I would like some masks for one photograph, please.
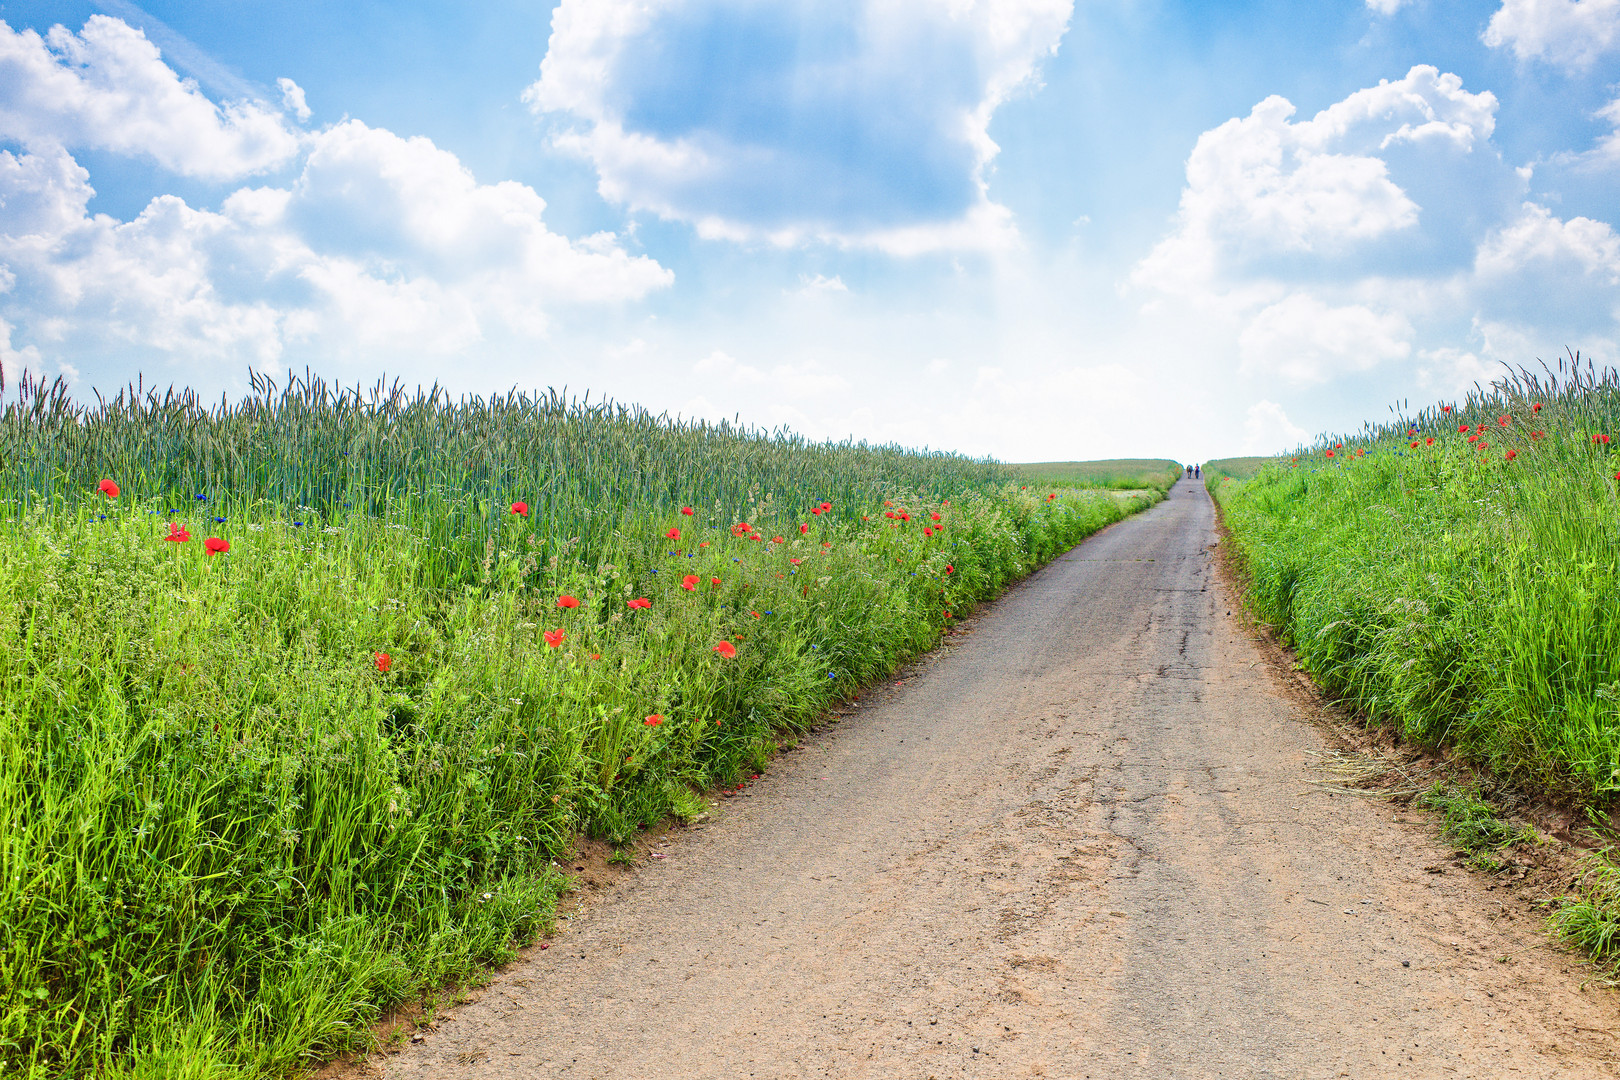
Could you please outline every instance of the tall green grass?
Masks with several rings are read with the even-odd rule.
[[[1132,490],[1153,489],[1166,492],[1182,475],[1182,465],[1167,459],[1102,459],[1104,460],[1027,463],[1008,466],[1018,475],[1039,484],[1062,484],[1075,487]]]
[[[335,392],[313,379],[236,404],[134,393],[82,410],[57,391],[29,394],[0,413],[0,492],[12,510],[0,520],[0,1016],[0,1076],[211,1077],[281,1076],[334,1051],[364,1045],[380,1009],[509,954],[547,926],[564,879],[552,864],[581,832],[622,844],[641,826],[701,808],[700,790],[761,769],[779,732],[803,728],[829,703],[936,642],[951,618],[1096,529],[1154,501],[1069,489],[1020,490],[994,463],[675,422],[632,409],[519,396],[459,403],[437,394]],[[228,540],[228,553],[207,555],[205,538]],[[121,487],[116,499],[95,490],[104,476]]]
[[[1523,370],[1453,404],[1435,404],[1352,434],[1325,437],[1297,454],[1278,459],[1244,482],[1215,476],[1211,486],[1250,574],[1249,593],[1257,614],[1277,626],[1317,681],[1415,742],[1451,749],[1508,781],[1589,805],[1610,803],[1620,786],[1620,517],[1616,502],[1620,415],[1620,376],[1573,360],[1538,374]]]

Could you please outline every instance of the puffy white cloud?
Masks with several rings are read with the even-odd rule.
[[[1609,224],[1582,216],[1561,221],[1543,206],[1525,203],[1519,216],[1487,236],[1480,245],[1475,263],[1477,295],[1484,311],[1495,321],[1516,320],[1524,324],[1557,327],[1568,333],[1588,334],[1611,329],[1620,310],[1620,237]]]
[[[692,225],[705,237],[763,241],[785,246],[814,241],[871,247],[899,254],[1005,245],[1013,234],[1010,215],[986,195],[986,171],[999,150],[987,131],[995,109],[1036,78],[1040,62],[1056,50],[1073,9],[1070,0],[624,0],[563,0],[553,14],[551,39],[539,78],[524,95],[534,111],[555,119],[554,144],[593,163],[606,199]]]
[[[1418,66],[1403,79],[1356,92],[1305,121],[1294,122],[1290,103],[1274,97],[1202,136],[1188,161],[1187,182],[1171,232],[1135,267],[1132,282],[1152,289],[1145,309],[1160,319],[1173,302],[1200,313],[1214,341],[1226,334],[1244,374],[1302,385],[1337,380],[1399,363],[1421,389],[1453,391],[1480,376],[1482,365],[1509,357],[1481,341],[1536,343],[1536,351],[1611,340],[1620,319],[1620,239],[1609,224],[1585,216],[1560,220],[1545,206],[1525,201],[1527,174],[1503,161],[1492,142],[1497,101],[1488,93],[1469,93],[1455,76]],[[1602,117],[1620,120],[1620,106],[1609,106]]]
[[[119,19],[93,15],[77,35],[58,25],[43,37],[32,30],[17,32],[0,21],[0,137],[35,150],[57,145],[147,156],[174,173],[214,180],[232,179],[273,169],[293,159],[300,142],[279,113],[263,103],[249,100],[217,104],[163,63],[156,46]]]
[[[1411,352],[1412,327],[1401,314],[1379,313],[1361,305],[1333,307],[1306,293],[1296,293],[1259,311],[1238,338],[1242,370],[1250,374],[1277,375],[1294,384],[1325,382],[1343,374],[1368,370],[1390,360],[1406,358]]]
[[[1366,0],[1366,6],[1375,13],[1384,16],[1394,15],[1400,8],[1409,4],[1412,0]]]
[[[1484,42],[1491,47],[1508,48],[1520,59],[1538,59],[1573,68],[1586,68],[1606,52],[1620,49],[1620,0],[1503,0],[1502,6],[1492,17],[1483,35]]]
[[[1418,235],[1423,209],[1392,176],[1391,161],[1398,161],[1417,184],[1432,184],[1437,171],[1453,177],[1468,170],[1457,166],[1489,142],[1497,101],[1489,92],[1468,93],[1457,76],[1419,65],[1402,80],[1360,90],[1305,121],[1292,122],[1296,107],[1277,95],[1258,103],[1248,117],[1232,119],[1201,136],[1188,160],[1187,174],[1174,229],[1135,269],[1133,281],[1188,296],[1241,287],[1243,278],[1294,277],[1305,265],[1318,275],[1339,269],[1352,275],[1364,272],[1369,258],[1405,261],[1417,240],[1394,246],[1378,242]],[[1444,232],[1445,213],[1429,213]],[[1505,173],[1493,156],[1486,164]]]
[[[1263,455],[1276,453],[1302,445],[1309,437],[1308,433],[1290,420],[1281,405],[1268,400],[1261,400],[1248,407],[1245,415],[1242,453],[1250,455]]]
[[[306,121],[313,115],[307,103],[304,90],[292,79],[285,77],[277,78],[277,84],[282,93],[282,103],[284,109],[291,112],[301,121]]]
[[[0,259],[15,282],[0,311],[47,352],[134,350],[135,354],[197,363],[224,360],[268,365],[292,351],[324,358],[385,356],[389,360],[456,356],[492,341],[531,342],[543,339],[558,306],[632,301],[670,283],[672,275],[648,257],[631,255],[609,234],[573,241],[549,230],[542,219],[544,202],[532,189],[517,183],[480,184],[455,157],[424,139],[406,139],[351,120],[312,136],[302,170],[290,187],[240,188],[215,211],[194,208],[175,196],[157,197],[131,222],[88,213],[89,175],[61,147],[19,155],[0,152]]]

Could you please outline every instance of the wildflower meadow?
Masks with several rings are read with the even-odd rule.
[[[631,408],[546,395],[453,400],[439,391],[339,390],[308,377],[210,406],[185,393],[130,391],[86,409],[57,388],[30,388],[0,412],[0,678],[0,1075],[198,1078],[283,1076],[366,1041],[381,1010],[496,960],[545,931],[567,880],[554,864],[582,834],[622,845],[642,826],[702,811],[704,790],[757,774],[780,738],[936,642],[955,617],[1091,532],[1159,499],[1171,476],[1140,496],[1033,484],[993,463],[892,447],[811,443],[787,433],[675,421]]]
[[[1608,805],[1620,790],[1620,519],[1615,500],[1620,470],[1620,375],[1571,360],[1540,375],[1522,371],[1454,403],[1437,403],[1351,435],[1333,436],[1267,464],[1248,480],[1231,480],[1212,469],[1212,487],[1249,575],[1249,594],[1256,614],[1279,629],[1319,684],[1416,743],[1447,748],[1505,780],[1591,806]]]

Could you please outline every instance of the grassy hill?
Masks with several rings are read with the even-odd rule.
[[[1071,486],[1113,489],[1140,489],[1144,488],[1167,489],[1181,474],[1181,465],[1169,459],[1105,459],[1105,460],[1026,463],[1008,466],[1014,471],[1041,483],[1062,484]]]

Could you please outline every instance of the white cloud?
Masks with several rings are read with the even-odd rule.
[[[1620,48],[1620,0],[1503,0],[1502,6],[1492,17],[1483,35],[1484,42],[1492,48],[1509,48],[1520,60],[1539,59],[1562,66],[1579,69],[1588,67],[1603,54]]]
[[[532,189],[517,183],[480,184],[454,156],[423,139],[408,139],[351,120],[311,136],[302,170],[290,187],[241,188],[214,210],[199,209],[174,196],[159,196],[131,222],[88,213],[89,174],[61,147],[18,155],[0,151],[0,258],[15,284],[0,300],[0,313],[48,356],[116,354],[186,363],[277,363],[292,353],[329,360],[357,358],[398,366],[413,359],[464,356],[481,347],[543,340],[558,307],[631,301],[670,283],[671,274],[648,257],[630,255],[607,234],[573,241],[549,230],[542,219],[544,202]]]
[[[283,108],[291,112],[301,121],[307,121],[312,114],[307,102],[304,90],[292,79],[285,77],[277,78],[277,84],[282,93],[282,100]]]
[[[839,275],[835,275],[830,278],[818,273],[814,275],[800,275],[801,291],[806,294],[823,293],[848,293],[848,288]]]
[[[1477,384],[1483,387],[1502,374],[1501,368],[1482,359],[1473,351],[1447,346],[1419,351],[1415,382],[1417,390],[1444,397],[1460,397]],[[1520,353],[1517,358],[1523,364],[1528,354]]]
[[[1582,216],[1560,221],[1544,207],[1526,202],[1519,218],[1490,235],[1479,247],[1475,267],[1483,277],[1498,278],[1519,273],[1528,267],[1539,266],[1545,269],[1564,268],[1582,276],[1590,276],[1607,285],[1620,284],[1620,238],[1609,224]]]
[[[238,178],[284,165],[298,152],[298,135],[287,127],[280,114],[262,103],[248,100],[217,104],[163,63],[156,46],[121,20],[92,15],[78,35],[57,25],[43,37],[31,30],[16,32],[0,21],[0,137],[40,150],[57,145],[147,156],[174,173],[213,180]]]
[[[1384,16],[1390,16],[1396,13],[1400,8],[1409,4],[1412,0],[1366,0],[1366,6],[1375,13]]]
[[[1405,358],[1411,351],[1412,327],[1401,314],[1379,314],[1362,305],[1331,307],[1309,294],[1297,293],[1260,311],[1238,338],[1242,370],[1247,374],[1276,375],[1296,384],[1324,382],[1344,374],[1369,370],[1386,361]]]
[[[1436,165],[1467,157],[1491,138],[1497,102],[1489,92],[1467,93],[1458,77],[1418,65],[1401,81],[1361,90],[1304,121],[1291,122],[1296,107],[1276,95],[1257,104],[1247,118],[1235,118],[1201,135],[1191,155],[1174,230],[1136,267],[1133,280],[1177,295],[1218,294],[1241,286],[1243,278],[1291,277],[1303,258],[1319,270],[1339,263],[1357,273],[1381,240],[1418,233],[1421,206],[1391,176],[1390,158],[1424,165],[1413,173],[1432,175]]]
[[[1245,455],[1263,455],[1276,453],[1302,445],[1309,436],[1307,432],[1290,421],[1282,406],[1269,400],[1260,400],[1246,410],[1242,448]]]
[[[987,133],[996,108],[1035,81],[1040,63],[1055,51],[1067,27],[1073,0],[857,0],[836,6],[810,0],[564,0],[554,12],[548,53],[525,99],[537,113],[555,120],[554,144],[593,163],[604,198],[694,226],[702,236],[789,246],[811,242],[870,247],[898,254],[1006,245],[1013,235],[1010,215],[986,195],[986,172],[999,150]]]
[[[848,390],[850,385],[846,379],[812,361],[779,364],[768,371],[740,362],[726,353],[718,350],[697,361],[693,368],[694,373],[706,377],[706,384],[714,388],[711,392],[718,392],[723,387],[769,387],[791,397],[804,398],[819,397]]]

